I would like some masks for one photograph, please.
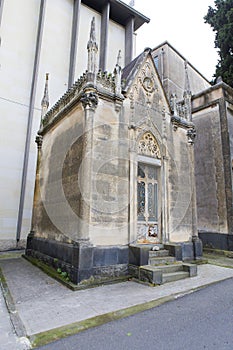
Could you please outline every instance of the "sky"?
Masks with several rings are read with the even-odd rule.
[[[205,23],[203,18],[207,13],[209,5],[214,7],[214,0],[161,0],[134,0],[135,4],[134,8],[138,11],[150,18],[150,23],[142,26],[137,32],[137,54],[143,51],[145,47],[149,47],[154,48],[166,40],[177,50],[202,74],[209,80],[213,80],[212,79],[218,59],[217,51],[214,47],[214,39],[215,35],[210,25]],[[130,2],[125,0],[123,1],[128,4]]]

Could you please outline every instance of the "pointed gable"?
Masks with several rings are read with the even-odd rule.
[[[159,109],[164,109],[168,112],[170,112],[170,106],[168,101],[163,87],[155,66],[154,61],[151,55],[151,49],[146,49],[123,69],[122,75],[122,79],[123,91],[126,96],[133,95],[135,101],[137,100],[141,101],[142,104],[159,105]]]

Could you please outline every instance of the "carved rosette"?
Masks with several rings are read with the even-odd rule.
[[[82,104],[85,110],[86,108],[95,109],[97,107],[98,103],[98,97],[96,93],[94,92],[91,92],[87,93],[83,93],[80,100],[81,100]]]
[[[191,128],[187,130],[188,143],[192,145],[193,145],[195,140],[196,134],[196,130],[195,128]]]
[[[161,159],[161,156],[159,146],[156,140],[153,135],[149,132],[146,132],[142,137],[139,142],[138,145],[138,152],[139,154],[155,158],[160,159]]]
[[[143,87],[147,92],[152,93],[155,89],[154,82],[151,77],[147,76],[143,79],[142,84]]]

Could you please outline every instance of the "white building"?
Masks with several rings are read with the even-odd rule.
[[[0,250],[12,248],[23,245],[30,228],[35,172],[36,146],[34,142],[35,136],[40,124],[41,114],[41,99],[44,87],[45,75],[49,73],[49,89],[50,107],[54,104],[58,99],[78,78],[86,69],[87,52],[86,48],[91,20],[95,16],[96,33],[99,50],[99,67],[103,70],[113,71],[116,62],[118,51],[121,50],[123,67],[132,60],[135,50],[135,38],[134,33],[140,26],[149,21],[149,19],[121,1],[117,0],[50,0],[0,0],[0,110],[2,118],[0,142],[1,157],[0,190],[1,201],[0,208]]]

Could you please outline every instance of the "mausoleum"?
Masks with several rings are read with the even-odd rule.
[[[175,94],[168,100],[155,65],[151,50],[147,49],[121,70],[121,52],[117,56],[114,72],[108,73],[98,69],[97,65],[98,47],[95,36],[95,19],[93,18],[87,47],[88,53],[87,70],[51,109],[46,112],[48,104],[48,80],[45,86],[45,94],[42,102],[43,112],[41,126],[36,139],[38,152],[32,224],[31,231],[28,237],[26,255],[41,259],[55,267],[59,266],[70,275],[70,279],[77,284],[91,280],[108,279],[137,274],[140,266],[148,264],[149,251],[155,246],[159,247],[164,246],[176,259],[186,261],[200,258],[202,254],[202,246],[198,238],[194,168],[194,144],[196,132],[192,119],[191,98],[187,64],[184,65],[185,82],[182,100],[178,102]]]

